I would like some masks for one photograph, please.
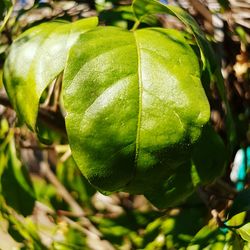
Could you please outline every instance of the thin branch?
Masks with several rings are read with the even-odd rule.
[[[56,187],[56,190],[59,195],[68,203],[74,213],[80,218],[82,223],[84,227],[88,228],[91,232],[97,235],[101,236],[101,234],[92,224],[86,217],[83,217],[86,215],[84,211],[80,206],[74,199],[68,191],[60,182],[55,175],[51,170],[47,162],[42,162],[41,165],[41,174],[42,174],[47,178],[50,183]]]
[[[222,220],[221,219],[218,212],[215,208],[212,208],[209,202],[209,197],[204,190],[200,187],[197,190],[197,191],[200,197],[204,203],[208,208],[209,209],[212,216],[217,223],[219,227],[226,227],[226,226]]]
[[[38,120],[42,122],[48,126],[50,128],[55,131],[56,131],[66,138],[67,137],[66,130],[65,122],[64,118],[61,113],[57,112],[55,112],[42,108],[40,108],[38,112]]]
[[[66,130],[64,118],[60,112],[54,112],[45,108],[41,107],[40,108],[38,112],[38,120],[46,125],[53,130],[56,131],[66,138]],[[0,105],[13,109],[13,108],[6,94],[2,93],[0,93]]]
[[[206,8],[204,4],[203,4],[198,0],[189,0],[189,1],[197,12],[200,13],[212,26],[212,15],[208,9]]]
[[[222,189],[226,191],[230,194],[236,195],[237,194],[237,190],[233,187],[229,185],[229,184],[222,180],[221,179],[217,179],[215,183],[217,185]]]
[[[54,89],[56,84],[57,79],[55,79],[50,85],[48,88],[48,93],[46,98],[44,102],[39,106],[44,107],[46,108],[49,104],[51,100],[51,98],[53,94]]]
[[[32,145],[24,145],[21,141],[20,146],[23,150],[24,149],[41,150],[51,150],[55,148],[52,146],[46,146]]]
[[[90,248],[90,249],[97,250],[115,250],[115,249],[111,244],[111,243],[106,240],[102,240],[98,235],[94,234],[90,231],[82,227],[76,222],[72,220],[65,216],[63,216],[62,219],[68,223],[68,224],[82,232],[87,235],[87,243]]]
[[[54,92],[54,102],[51,108],[52,111],[56,112],[58,110],[59,106],[59,102],[61,90],[63,77],[63,73],[61,73],[57,78],[56,83],[55,81]]]
[[[3,30],[8,21],[11,16],[12,13],[14,9],[14,5],[12,5],[9,9],[3,21],[3,22],[0,27],[0,32],[1,34]]]
[[[83,227],[77,222],[73,220],[72,220],[68,217],[78,217],[78,216],[71,212],[67,211],[62,211],[60,210],[59,216],[60,214],[60,219],[68,223],[71,227],[76,229],[83,233],[87,236],[87,243],[90,248],[90,249],[97,250],[114,250],[114,248],[108,241],[101,239],[101,235],[98,235],[87,229]],[[55,212],[50,208],[43,204],[39,202],[36,202],[36,207],[41,210],[45,211],[46,213],[51,215],[55,215]]]
[[[68,158],[72,155],[71,152],[70,147],[62,156],[60,159],[60,163],[61,161],[62,163],[66,161],[68,159],[70,159]]]
[[[8,98],[5,94],[1,92],[0,95],[0,105],[10,108],[12,108],[12,106]]]
[[[83,210],[73,198],[69,192],[67,190],[60,182],[55,175],[51,170],[48,164],[48,163],[43,161],[42,163],[41,161],[41,174],[46,177],[49,181],[49,182],[55,186],[58,193],[69,205],[74,213],[76,213],[79,217],[81,216],[85,216],[85,212]]]

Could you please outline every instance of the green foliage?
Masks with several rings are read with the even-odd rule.
[[[26,216],[31,214],[34,206],[35,201],[35,197],[32,184],[26,169],[20,162],[16,155],[14,140],[12,131],[8,132],[7,130],[6,121],[2,120],[2,131],[7,131],[3,135],[5,134],[6,138],[2,138],[2,143],[0,152],[0,156],[1,182],[1,188],[0,186],[1,193],[5,198],[5,202],[10,206],[23,215]]]
[[[34,136],[24,128],[14,123],[8,108],[1,112],[8,120],[1,118],[0,137],[0,238],[2,225],[20,249],[106,249],[105,243],[110,242],[114,249],[145,249],[149,250],[180,249],[194,250],[203,249],[250,249],[249,189],[237,194],[226,185],[218,191],[217,179],[223,175],[231,159],[236,139],[234,125],[219,65],[210,44],[194,19],[179,7],[167,5],[155,0],[134,0],[132,6],[120,6],[120,0],[96,2],[100,23],[113,26],[97,27],[98,17],[87,18],[70,23],[56,20],[38,25],[23,32],[10,46],[4,65],[4,86],[20,121],[25,123],[44,142],[51,143],[48,147],[35,141]],[[213,99],[215,82],[220,97],[216,97],[225,115],[225,131],[218,133],[209,121],[211,109],[208,100]],[[5,29],[4,52],[11,41],[9,27],[5,27],[12,12],[12,4],[6,0],[0,3],[0,16],[3,20],[1,29]],[[176,17],[186,27],[185,31],[160,27],[159,14],[166,14]],[[46,123],[54,115],[62,118],[64,137],[56,133]],[[99,194],[96,189],[105,194],[122,191],[127,193],[113,194],[108,198]],[[247,47],[247,36],[238,31],[243,44]],[[44,5],[40,3],[24,11],[26,13]],[[220,194],[214,199],[214,195],[209,193],[214,188]],[[228,8],[228,1],[220,1],[223,8]],[[14,25],[12,32],[18,33],[19,25]],[[147,200],[158,208],[167,210],[158,211]],[[231,209],[228,201],[234,198]],[[213,209],[214,203],[221,213]],[[44,164],[51,167],[44,171]],[[209,208],[204,206],[198,194]],[[46,7],[53,9],[49,2]],[[42,116],[44,123],[37,119]],[[63,115],[66,123],[66,132],[64,125]],[[111,204],[105,199],[112,199]]]
[[[13,11],[14,7],[11,0],[2,0],[0,4],[0,36],[10,18]],[[0,46],[0,51],[4,50],[7,48],[4,46]],[[14,1],[16,0],[12,0]]]
[[[12,45],[7,59],[5,63],[4,72],[4,83],[12,104],[18,113],[20,119],[26,123],[31,130],[36,130],[36,124],[39,101],[46,87],[63,71],[69,48],[73,45],[80,33],[83,33],[97,25],[97,18],[89,18],[72,23],[56,22],[45,23],[30,29],[22,34]]]
[[[64,185],[67,189],[67,190],[71,192],[73,196],[79,203],[79,204],[83,204],[86,206],[91,206],[91,200],[90,202],[91,197],[95,194],[96,190],[90,185],[86,179],[81,173],[77,167],[72,157],[70,157],[67,161],[63,163],[59,163],[57,167],[57,175],[59,179]]]
[[[1,179],[1,190],[2,194],[5,198],[7,204],[12,207],[18,212],[25,216],[30,215],[33,209],[35,201],[35,197],[32,184],[27,173],[27,171],[24,166],[23,167],[16,157],[15,151],[15,147],[12,139],[8,149],[6,166],[2,174]]]
[[[175,205],[175,192],[167,193],[179,180],[178,174],[174,174],[176,169],[190,160],[192,147],[201,134],[202,128],[209,118],[209,107],[200,80],[200,69],[195,54],[181,33],[170,29],[142,29],[129,32],[121,29],[107,27],[94,29],[82,35],[70,51],[64,76],[63,88],[65,109],[67,113],[66,122],[70,144],[77,164],[90,182],[96,187],[104,192],[125,191],[138,194],[144,194],[161,207]],[[27,31],[13,44],[5,66],[4,76],[6,88],[20,116],[31,128],[35,128],[39,100],[45,88],[63,68],[67,50],[74,42],[72,41],[66,49],[62,40],[71,28],[71,24],[51,23],[46,25],[46,30],[39,26]],[[178,8],[174,8],[171,13],[177,16],[191,27],[199,46],[204,37],[192,18]],[[158,5],[156,1],[149,9],[148,13],[138,13],[137,0],[133,6],[136,17],[141,19],[145,15],[170,10],[164,5]],[[190,176],[190,167],[184,167],[188,178],[186,195],[180,196],[176,200],[181,201],[193,191],[193,186]],[[50,59],[58,54],[60,55],[58,66],[43,74]],[[39,59],[39,63],[35,64],[32,59],[37,57],[48,47],[50,53]],[[27,67],[21,67],[16,59],[16,54],[21,58],[27,58]],[[95,20],[77,22],[84,24],[87,29],[95,25]],[[31,45],[37,46],[36,53],[29,57],[30,52],[26,52]],[[51,43],[62,44],[62,49],[55,50]],[[164,203],[160,197],[164,194],[171,197]],[[27,100],[26,94],[28,87],[31,94]],[[39,44],[45,39],[43,46],[38,49]],[[58,26],[57,32],[49,35]],[[79,33],[77,29],[73,41]],[[149,182],[148,175],[153,176]],[[125,55],[129,55],[127,63]],[[26,48],[21,50],[20,46]],[[115,168],[119,164],[119,169]]]
[[[0,3],[0,21],[3,19],[5,15],[7,10],[12,6],[12,4],[10,0],[2,0]]]

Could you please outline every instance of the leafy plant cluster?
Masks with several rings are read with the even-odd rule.
[[[105,2],[95,5],[95,11],[100,13],[100,22],[97,17],[89,17],[73,22],[56,20],[31,27],[18,36],[7,51],[3,69],[3,83],[9,99],[2,97],[0,102],[8,107],[13,107],[17,115],[9,108],[3,110],[1,122],[1,201],[2,227],[11,243],[23,249],[121,249],[249,249],[249,232],[248,215],[249,205],[247,189],[239,193],[221,177],[225,174],[238,143],[237,126],[227,96],[218,61],[210,44],[196,22],[187,12],[176,6],[167,5],[154,0],[134,0],[131,6],[119,6],[105,11],[105,7],[116,3]],[[224,131],[219,133],[210,117],[215,100],[213,91],[217,92],[224,117]],[[3,41],[10,39],[8,23],[13,7],[7,0],[2,7],[2,17]],[[159,16],[175,16],[183,26],[183,30],[159,27]],[[115,21],[106,20],[106,26],[97,26],[110,15]],[[39,1],[34,8],[41,7]],[[30,132],[23,124],[35,133]]]

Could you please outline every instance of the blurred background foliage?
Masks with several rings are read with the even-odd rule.
[[[95,191],[80,173],[73,160],[67,141],[61,130],[54,130],[52,116],[61,118],[60,114],[54,114],[46,100],[50,92],[49,88],[45,91],[43,101],[47,104],[42,106],[39,112],[40,121],[39,130],[52,144],[48,146],[39,142],[35,135],[19,123],[0,81],[0,237],[0,249],[54,249],[58,250],[81,249],[123,249],[145,249],[149,250],[174,249],[198,250],[203,249],[250,249],[250,223],[249,219],[250,201],[250,177],[249,173],[250,161],[250,64],[249,56],[250,30],[250,4],[248,0],[177,0],[167,1],[162,2],[181,6],[195,18],[211,43],[221,64],[228,99],[231,106],[235,122],[237,138],[232,154],[228,156],[227,168],[223,176],[211,184],[201,187],[181,206],[161,211],[157,210],[143,196],[134,196],[122,193],[105,196]],[[40,23],[57,19],[72,21],[91,16],[99,16],[100,25],[112,25],[130,29],[135,21],[130,8],[131,0],[80,0],[76,1],[28,0],[0,0],[0,76],[9,47],[14,39],[25,30]],[[211,107],[211,120],[216,131],[226,141],[224,104],[220,99],[216,88],[213,84],[207,91]],[[149,25],[171,28],[183,29],[182,24],[169,15],[159,15],[150,21]],[[61,126],[65,126],[61,120]]]

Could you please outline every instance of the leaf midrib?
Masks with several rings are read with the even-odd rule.
[[[135,165],[133,177],[130,179],[132,180],[135,174],[137,166],[139,156],[140,144],[140,135],[141,127],[142,109],[142,78],[141,59],[140,48],[139,46],[136,35],[136,31],[133,32],[136,47],[138,62],[138,102],[138,117],[137,124],[136,143],[136,148],[135,161]]]

